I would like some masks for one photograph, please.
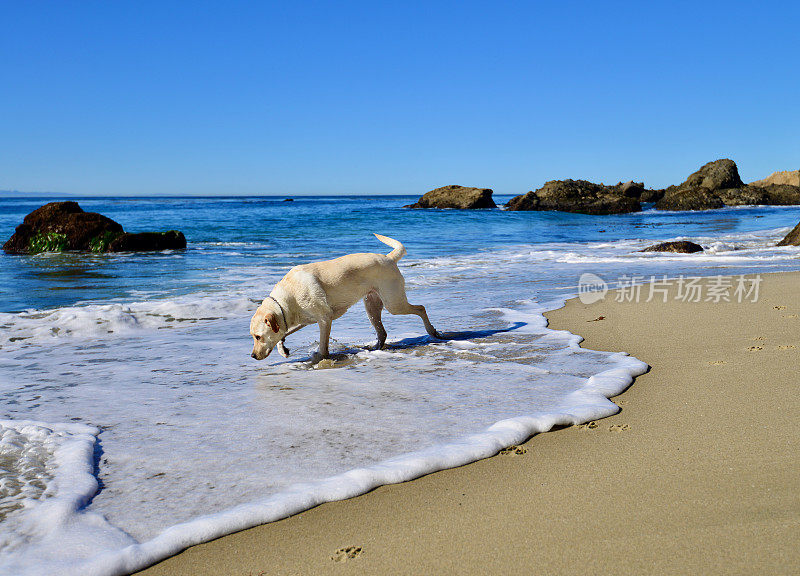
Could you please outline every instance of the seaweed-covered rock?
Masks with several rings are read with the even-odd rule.
[[[492,198],[493,191],[490,189],[485,189],[466,187],[455,185],[449,185],[429,191],[422,196],[416,203],[404,207],[410,208],[435,208],[468,209],[495,208],[496,205]]]
[[[670,242],[664,242],[645,248],[639,252],[662,252],[685,253],[694,253],[703,251],[703,247],[693,242],[685,241],[674,241]]]
[[[98,213],[84,212],[75,201],[49,203],[35,210],[26,216],[10,239],[2,247],[8,253],[33,253],[45,251],[88,250],[93,239],[106,235],[122,234],[124,228],[118,223]]]
[[[641,194],[644,186],[634,183],[606,186],[583,180],[553,180],[545,183],[542,188],[514,198],[508,202],[505,209],[513,211],[536,210],[550,210],[600,215],[626,213],[640,211],[641,206],[635,194]],[[631,192],[633,196],[626,195]]]
[[[97,213],[83,211],[75,201],[49,203],[33,211],[25,217],[12,236],[3,246],[4,252],[21,254],[42,252],[77,251],[107,252],[114,243],[124,236],[139,236],[124,233],[123,227],[112,219]],[[126,241],[128,246],[140,246],[136,248],[124,248],[132,250],[162,250],[159,246],[170,244],[166,248],[185,247],[185,238],[179,233],[184,245],[178,246],[180,240],[157,233],[145,233],[154,234],[153,238],[142,239],[134,242]],[[164,234],[176,234],[172,231]]]
[[[798,223],[793,230],[792,230],[775,246],[800,246],[800,223]]]

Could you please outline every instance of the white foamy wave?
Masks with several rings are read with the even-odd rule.
[[[199,297],[188,297],[158,301],[75,306],[65,307],[49,310],[34,310],[18,313],[0,313],[0,327],[4,330],[0,339],[0,348],[31,343],[41,343],[66,338],[113,338],[143,330],[156,330],[245,315],[257,306],[250,298],[241,296],[229,298]]]
[[[84,546],[81,553],[54,561],[44,553],[32,561],[30,555],[15,568],[23,575],[53,572],[86,576],[113,576],[127,574],[143,568],[186,548],[246,528],[287,517],[322,503],[357,496],[381,485],[404,482],[435,471],[458,466],[497,454],[502,449],[523,442],[535,434],[545,432],[557,425],[572,425],[615,414],[619,408],[607,398],[625,391],[635,377],[645,372],[648,365],[623,353],[608,356],[612,367],[590,377],[551,409],[532,411],[525,415],[503,419],[476,433],[319,480],[294,484],[268,497],[174,525],[145,542],[126,542],[110,526],[108,533],[78,534],[79,538],[91,538],[91,546]],[[522,310],[496,309],[510,323],[520,325],[520,333],[535,335],[559,345],[568,344],[564,354],[580,355],[592,353],[579,348],[581,338],[564,331],[547,330],[541,307],[527,303]],[[479,347],[480,343],[463,343],[455,346],[464,349]],[[82,514],[81,510],[71,510],[72,515]]]
[[[703,236],[681,236],[656,240],[635,238],[610,242],[556,243],[517,246],[489,251],[463,255],[414,260],[409,258],[401,263],[401,267],[420,272],[420,277],[410,280],[421,285],[433,285],[441,280],[439,276],[424,279],[426,271],[434,272],[446,267],[449,272],[463,272],[472,271],[476,268],[494,268],[501,262],[512,265],[516,263],[567,264],[628,264],[650,261],[681,263],[693,262],[709,264],[733,262],[791,261],[800,258],[800,250],[796,247],[775,247],[776,243],[790,231],[790,226],[759,231],[725,234],[713,237]],[[705,251],[701,253],[686,254],[662,252],[641,252],[641,250],[656,243],[687,240],[701,245]],[[454,276],[448,280],[459,278]]]
[[[106,522],[102,516],[86,511],[85,507],[97,490],[98,484],[93,472],[95,438],[100,430],[81,424],[50,424],[38,422],[5,420],[0,423],[0,501],[6,516],[3,522],[4,531],[0,537],[0,574],[20,576],[45,573],[61,573],[62,566],[85,559],[87,544],[102,549],[118,549],[133,543],[132,539]]]

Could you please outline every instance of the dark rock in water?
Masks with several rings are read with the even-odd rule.
[[[672,186],[666,189],[664,194],[661,199],[656,202],[655,207],[660,210],[702,210],[720,208],[724,207],[724,203],[718,196],[708,189],[700,187],[694,187],[684,188]]]
[[[688,177],[681,187],[695,187],[706,188],[710,190],[737,188],[744,186],[739,174],[735,162],[729,159],[720,159],[706,164],[697,171]]]
[[[706,164],[690,176],[680,185],[667,188],[663,196],[656,204],[656,209],[667,210],[700,210],[720,208],[726,205],[720,194],[733,201],[737,196],[747,191],[746,185],[741,181],[736,163],[729,159],[721,159]]]
[[[662,198],[657,201],[655,208],[665,210],[701,210],[740,205],[789,205],[800,204],[800,187],[787,184],[775,184],[764,181],[747,186],[742,182],[735,163],[728,159],[722,159],[707,164],[691,175],[680,185],[667,188]]]
[[[775,205],[795,205],[800,204],[800,186],[796,186],[787,184],[771,184],[764,186],[757,187],[751,185],[751,188],[762,191],[766,196],[766,204]]]
[[[798,225],[785,236],[776,246],[800,246],[800,222]]]
[[[657,202],[663,197],[665,193],[665,189],[645,189],[639,198],[640,202],[644,202],[653,203]]]
[[[666,242],[648,247],[639,252],[662,252],[685,253],[694,253],[703,251],[702,246],[688,241],[675,241],[671,242]]]
[[[136,251],[156,251],[174,249],[186,249],[186,240],[182,232],[173,230],[165,232],[123,233],[115,238],[110,242],[106,251],[111,252]]]
[[[295,200],[291,198],[286,198],[282,201],[285,202],[292,202]]]
[[[12,236],[3,246],[4,252],[22,254],[50,251],[83,251],[104,252],[108,251],[113,242],[124,236],[139,236],[125,234],[120,224],[98,213],[84,212],[75,201],[49,203],[28,214]],[[167,239],[161,239],[149,245],[169,244],[173,248],[179,241],[171,237]],[[183,239],[183,247],[185,247],[185,239],[182,234],[173,232]],[[136,241],[141,247],[148,244],[144,241]],[[139,248],[137,249],[156,250],[165,248]]]
[[[760,205],[771,204],[769,196],[764,189],[750,186],[744,186],[739,188],[721,189],[714,192],[717,197],[721,200],[723,204],[729,206],[752,205]]]
[[[485,189],[466,187],[455,185],[451,185],[435,189],[424,194],[416,203],[404,207],[409,208],[435,208],[468,209],[495,208],[496,205],[492,198],[493,191],[490,189]]]
[[[33,253],[45,251],[88,250],[93,239],[106,235],[122,234],[124,228],[118,223],[97,213],[84,212],[75,201],[49,203],[28,214],[12,236],[2,247],[8,253]]]
[[[542,188],[514,198],[508,202],[505,209],[513,211],[536,210],[550,210],[599,215],[625,213],[641,211],[639,200],[626,194],[641,194],[644,189],[641,184],[633,183],[606,186],[583,180],[557,180],[546,182]]]
[[[614,186],[608,187],[611,190],[628,197],[637,199],[638,200],[645,192],[644,184],[631,181],[624,183],[621,182]]]

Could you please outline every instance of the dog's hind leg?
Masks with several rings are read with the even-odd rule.
[[[373,290],[366,295],[363,300],[366,312],[369,319],[377,334],[377,343],[374,349],[379,350],[383,348],[387,337],[387,333],[382,323],[381,316],[383,307],[383,303],[379,295]]]
[[[404,315],[413,314],[419,316],[422,320],[428,334],[432,337],[440,339],[443,337],[436,330],[431,323],[429,319],[425,308],[421,305],[415,305],[408,303],[405,291],[404,284],[394,284],[382,288],[380,295],[383,301],[384,306],[392,315]]]

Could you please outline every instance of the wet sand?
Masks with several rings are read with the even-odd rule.
[[[660,294],[650,302],[618,302],[613,291],[591,306],[572,299],[565,308],[547,314],[552,327],[583,335],[585,348],[629,352],[652,367],[615,401],[622,409],[616,416],[535,436],[525,444],[488,459],[398,485],[382,487],[355,499],[321,505],[302,514],[195,546],[142,572],[150,576],[366,574],[688,574],[793,574],[800,568],[800,379],[800,273],[763,274],[757,302],[682,302],[672,284],[665,304]]]

